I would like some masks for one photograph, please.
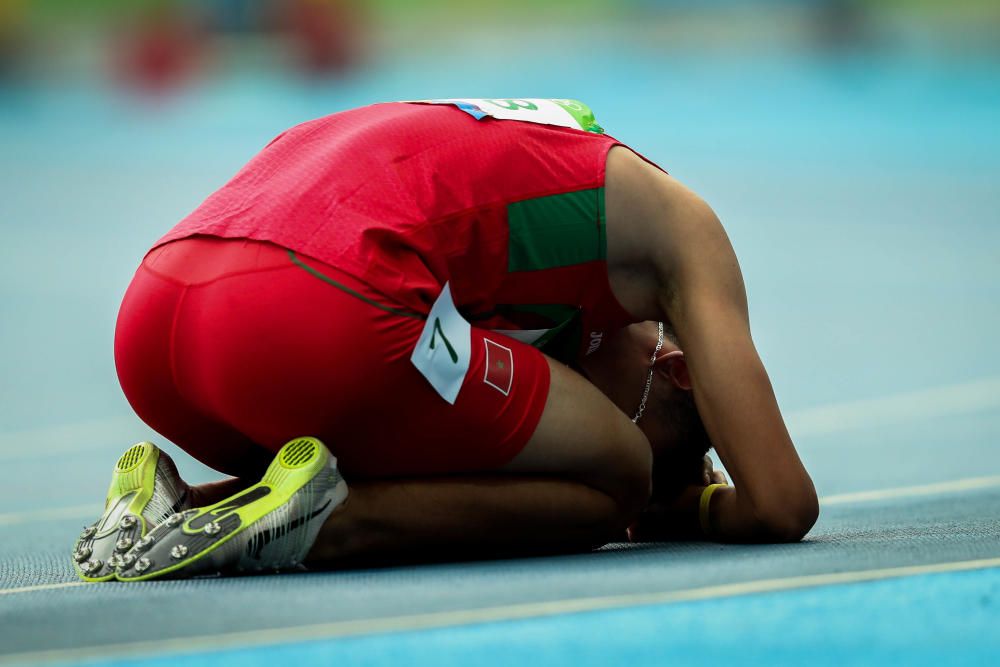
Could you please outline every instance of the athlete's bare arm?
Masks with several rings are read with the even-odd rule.
[[[720,221],[705,203],[677,181],[624,148],[614,148],[609,155],[606,182],[609,275],[614,293],[633,316],[651,320],[667,320],[673,325],[690,369],[695,400],[711,440],[736,486],[718,491],[710,503],[713,536],[727,540],[800,540],[818,518],[818,504],[813,484],[798,456],[783,421],[767,374],[751,339],[745,287],[735,254]]]

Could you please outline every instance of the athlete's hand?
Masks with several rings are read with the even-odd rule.
[[[688,487],[695,486],[703,487],[713,483],[728,483],[724,473],[714,470],[713,460],[707,454],[700,458],[685,452],[680,456],[676,450],[660,451],[654,466],[652,504],[671,505]]]
[[[694,484],[684,488],[668,502],[654,502],[645,509],[628,529],[628,537],[631,542],[653,542],[703,539],[698,518],[698,503],[705,486]]]
[[[703,461],[703,468],[702,481],[705,486],[712,484],[724,484],[728,485],[728,480],[725,474],[720,470],[715,470],[713,461],[710,456],[705,455]]]

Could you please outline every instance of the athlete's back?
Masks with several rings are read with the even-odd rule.
[[[341,269],[412,309],[425,313],[448,281],[455,301],[469,317],[489,329],[576,330],[562,341],[566,356],[589,349],[591,331],[599,335],[634,320],[617,305],[608,289],[605,256],[603,184],[607,151],[619,142],[603,134],[547,124],[476,117],[451,105],[390,103],[349,110],[302,124],[282,133],[225,185],[161,240],[159,244],[197,234],[269,241]],[[528,312],[506,307],[527,305],[545,306]],[[574,327],[563,327],[574,316]]]

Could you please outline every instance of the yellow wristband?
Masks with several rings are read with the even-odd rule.
[[[699,518],[702,531],[705,536],[709,536],[711,531],[710,516],[710,501],[712,496],[717,489],[726,486],[726,484],[709,484],[703,491],[700,497],[699,506]]]

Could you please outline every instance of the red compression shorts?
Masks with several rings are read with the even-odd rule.
[[[116,328],[115,358],[122,389],[137,414],[155,430],[207,465],[233,475],[257,475],[285,441],[304,434],[319,437],[330,447],[346,474],[357,478],[443,474],[494,469],[516,457],[535,430],[548,396],[549,369],[543,354],[531,346],[473,326],[471,364],[454,406],[442,399],[409,359],[425,322],[389,298],[339,270],[269,243],[249,240],[193,237],[162,245],[146,255],[123,300]],[[485,337],[510,349],[516,374],[506,395],[485,380]]]

